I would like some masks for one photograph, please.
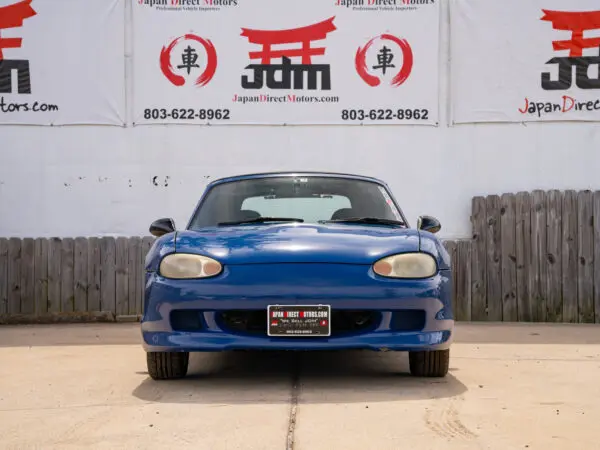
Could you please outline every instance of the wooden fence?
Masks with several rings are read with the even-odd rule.
[[[153,237],[119,237],[87,238],[80,237],[62,239],[0,238],[0,323],[38,322],[66,320],[114,320],[118,318],[137,320],[142,311],[144,259],[153,242]]]
[[[552,190],[476,197],[472,201],[472,239],[443,242],[453,258],[455,314],[458,321],[562,322],[600,323],[600,192]],[[99,320],[138,320],[142,312],[143,284],[143,261],[153,241],[153,237],[85,238],[60,239],[0,238],[0,324],[12,323]]]
[[[472,321],[600,323],[600,191],[538,191],[473,198],[472,203],[472,240],[445,242],[452,256],[455,270],[454,279],[456,320]]]

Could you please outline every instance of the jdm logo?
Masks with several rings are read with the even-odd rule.
[[[182,86],[188,83],[191,78],[196,86],[203,86],[210,82],[214,76],[217,68],[217,55],[215,47],[210,40],[201,37],[194,34],[186,34],[175,39],[167,46],[162,48],[160,56],[160,68],[165,77],[175,86]]]
[[[600,11],[574,12],[543,10],[544,15],[540,20],[551,22],[554,30],[571,31],[571,40],[558,40],[553,42],[553,50],[558,51],[569,51],[568,56],[554,57],[545,63],[558,65],[559,76],[557,80],[551,80],[551,73],[541,73],[541,85],[544,90],[567,90],[571,88],[573,81],[573,74],[575,70],[575,83],[578,88],[587,90],[592,89],[600,89],[600,71],[596,70],[596,78],[590,78],[588,74],[589,67],[600,64],[600,55],[590,56],[583,56],[583,49],[600,49],[600,37],[584,37],[584,33],[600,31]]]
[[[371,39],[362,47],[358,48],[355,58],[355,67],[358,74],[365,83],[372,87],[380,86],[382,82],[382,78],[391,78],[389,84],[395,88],[403,84],[411,74],[413,66],[413,53],[410,45],[405,39],[401,39],[390,34],[382,34]],[[379,43],[378,50],[374,52],[368,52],[373,46],[376,41]],[[402,56],[399,61],[396,57],[399,49]]]
[[[321,90],[331,90],[331,75],[330,64],[313,62],[313,58],[325,55],[326,47],[311,47],[312,42],[325,40],[328,34],[336,30],[336,26],[333,24],[334,16],[321,22],[298,28],[282,30],[259,30],[243,28],[241,35],[247,38],[249,43],[260,45],[262,50],[249,52],[249,59],[254,60],[259,60],[261,64],[251,64],[245,67],[246,70],[252,70],[254,79],[250,81],[247,75],[242,75],[241,86],[245,89],[262,89],[265,81],[268,89],[300,90],[304,89],[304,73],[307,77],[306,90],[318,90],[318,75],[320,75],[321,85]],[[295,43],[297,47],[280,48],[272,48],[283,45],[288,46]],[[273,63],[276,59],[281,59],[281,64]],[[297,62],[292,62],[292,58],[297,58]]]
[[[23,59],[4,59],[3,49],[16,49],[21,48],[22,42],[22,38],[2,38],[0,34],[0,93],[5,93],[9,94],[13,93],[12,80],[12,71],[16,70],[18,81],[17,90],[18,94],[31,94],[31,84],[29,60]],[[31,0],[24,0],[4,7],[0,7],[0,30],[14,28],[19,28],[23,26],[25,19],[35,16],[37,14],[31,6]]]

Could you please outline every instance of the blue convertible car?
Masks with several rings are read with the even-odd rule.
[[[440,228],[439,221],[429,216],[420,216],[416,228],[412,229],[387,185],[377,179],[354,175],[304,172],[255,174],[219,179],[209,184],[197,205],[185,230],[177,232],[172,219],[159,219],[151,225],[150,232],[157,237],[145,260],[144,314],[141,327],[149,374],[154,379],[182,378],[187,374],[189,353],[248,349],[277,350],[322,350],[365,349],[409,352],[410,371],[414,376],[443,377],[448,373],[450,347],[453,335],[452,281],[449,255],[435,234]]]

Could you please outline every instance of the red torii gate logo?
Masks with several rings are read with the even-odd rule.
[[[543,10],[544,15],[540,20],[551,22],[554,30],[571,31],[571,40],[561,40],[553,41],[553,47],[554,51],[569,50],[569,56],[552,58],[545,64],[558,64],[559,70],[559,80],[552,81],[549,73],[542,73],[541,80],[542,88],[546,90],[565,90],[571,88],[573,67],[576,67],[576,86],[582,89],[600,89],[600,66],[596,78],[590,79],[588,75],[589,65],[600,64],[600,56],[583,56],[583,49],[600,48],[600,37],[584,38],[584,31],[600,30],[600,11],[574,12]]]
[[[328,34],[337,29],[333,23],[334,17],[315,24],[298,28],[283,30],[258,30],[242,28],[241,36],[246,37],[250,43],[261,45],[263,50],[249,52],[249,59],[254,60],[260,59],[260,64],[252,64],[245,67],[254,71],[254,80],[250,82],[247,75],[242,75],[241,86],[245,89],[262,89],[266,73],[266,86],[270,89],[304,89],[304,72],[308,75],[307,90],[317,90],[317,75],[321,74],[321,90],[331,90],[330,64],[312,64],[312,56],[324,56],[326,48],[322,47],[312,48],[310,42],[325,39]],[[301,44],[301,48],[277,49],[271,49],[274,44]],[[293,64],[290,58],[301,57],[301,64]],[[271,64],[272,58],[281,58],[281,64]],[[281,80],[276,80],[275,75],[279,70],[281,74]]]
[[[18,94],[31,94],[31,87],[29,65],[29,60],[8,60],[4,58],[3,49],[16,48],[20,48],[22,44],[22,38],[3,38],[0,34],[0,93],[12,93],[12,82],[11,78],[12,70],[17,70],[18,82]],[[25,19],[35,16],[37,14],[31,6],[32,0],[24,0],[4,7],[0,7],[0,33],[2,29],[18,28],[22,27]]]

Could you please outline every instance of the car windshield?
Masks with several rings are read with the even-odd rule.
[[[377,183],[349,178],[333,177],[305,176],[291,177],[287,176],[258,178],[229,182],[214,186],[208,193],[190,222],[190,229],[219,226],[225,224],[249,222],[259,223],[264,220],[283,221],[293,220],[316,224],[321,221],[356,219],[360,218],[379,219],[383,221],[404,222],[401,213],[395,206],[385,188]]]

